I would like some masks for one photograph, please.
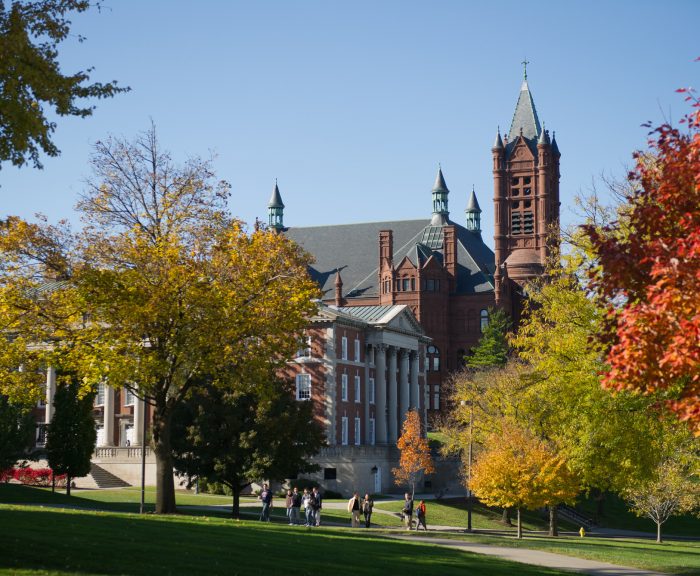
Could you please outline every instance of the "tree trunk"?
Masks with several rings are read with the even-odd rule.
[[[507,526],[512,526],[512,523],[510,517],[510,510],[509,508],[505,508],[503,509],[502,518],[502,523]]]
[[[595,490],[593,494],[594,499],[596,502],[596,508],[594,516],[594,522],[599,523],[601,518],[605,515],[604,509],[605,497],[605,492],[599,490]]]
[[[69,496],[70,496],[71,490],[71,478],[70,474],[67,473],[66,476],[66,495]]]
[[[517,509],[517,537],[518,539],[522,539],[522,531],[521,514],[521,510],[519,506]]]
[[[238,519],[240,518],[240,494],[241,490],[240,487],[231,487],[233,493],[232,516],[233,518]]]
[[[558,537],[558,510],[556,505],[549,505],[549,537]]]
[[[156,498],[155,513],[160,514],[176,513],[175,495],[171,443],[171,413],[169,409],[157,405],[153,417],[153,444],[156,463]]]
[[[661,528],[662,524],[661,522],[657,522],[657,535],[656,542],[658,543],[662,543]]]

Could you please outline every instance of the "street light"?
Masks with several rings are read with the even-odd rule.
[[[472,453],[473,445],[473,438],[472,434],[473,430],[473,402],[462,400],[459,405],[463,407],[469,405],[470,410],[469,417],[469,433],[468,456],[467,481],[467,509],[468,513],[467,532],[472,532],[472,509],[473,505],[472,501],[471,482]]]

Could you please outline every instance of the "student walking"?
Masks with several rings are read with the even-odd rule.
[[[348,502],[348,507],[347,505],[348,512],[352,514],[351,526],[354,528],[358,528],[360,525],[359,521],[361,508],[361,503],[359,495],[356,491]]]
[[[259,498],[262,504],[262,508],[260,516],[260,521],[269,522],[270,520],[270,513],[272,506],[272,493],[267,483],[263,484],[263,490],[260,495]]]
[[[302,495],[298,491],[297,487],[294,487],[292,494],[292,504],[290,520],[290,524],[296,525],[300,525],[300,511],[302,504]]]
[[[405,497],[404,504],[402,511],[406,528],[408,530],[412,530],[413,505],[413,501],[409,493],[405,493]]]
[[[302,506],[305,512],[305,526],[309,527],[315,524],[312,505],[311,501],[312,497],[311,493],[305,487],[302,499]]]
[[[362,503],[362,511],[364,518],[366,528],[370,528],[370,522],[374,503],[369,494],[366,494]]]
[[[286,510],[286,514],[288,519],[289,525],[292,525],[292,514],[293,498],[291,490],[287,490],[286,501],[285,500]]]
[[[427,531],[426,518],[426,506],[424,500],[420,500],[420,504],[416,507],[417,523],[416,530],[419,530],[420,526],[423,525],[425,531]]]
[[[314,487],[312,491],[313,501],[314,505],[313,510],[314,514],[315,526],[320,526],[321,522],[322,497],[319,491],[318,487]]]

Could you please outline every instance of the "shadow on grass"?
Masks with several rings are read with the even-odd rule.
[[[15,571],[46,571],[53,574],[67,573],[116,574],[320,574],[390,574],[414,571],[424,575],[470,574],[508,575],[563,574],[557,571],[426,545],[391,541],[346,531],[320,531],[211,518],[139,516],[64,510],[48,510],[26,507],[0,507],[0,523],[9,528],[0,542],[0,568]]]

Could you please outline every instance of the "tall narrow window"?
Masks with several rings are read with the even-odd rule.
[[[433,409],[438,410],[439,410],[440,406],[440,397],[439,393],[435,392],[433,398]]]
[[[440,352],[438,348],[430,344],[427,349],[427,354],[426,371],[440,371]]]
[[[347,374],[342,374],[341,377],[341,400],[343,401],[347,401],[348,399],[348,378]]]
[[[311,400],[311,379],[309,374],[304,373],[296,375],[296,400]]]
[[[124,388],[124,406],[130,406],[134,405],[135,401],[135,396],[132,390],[128,389],[129,388]]]
[[[297,350],[296,358],[310,358],[312,355],[312,340],[310,335],[304,337],[302,346]]]
[[[348,358],[348,346],[347,337],[343,336],[341,340],[341,356],[342,360],[347,360]]]
[[[486,309],[482,309],[480,313],[480,331],[483,333],[489,323],[488,311]]]
[[[370,404],[374,404],[375,402],[375,381],[373,377],[368,378],[368,400]]]
[[[360,350],[360,340],[356,338],[354,341],[354,361],[356,362],[360,362],[360,355],[361,357]]]
[[[361,418],[357,417],[356,417],[354,421],[354,444],[356,445],[360,445],[361,443]]]
[[[348,445],[348,418],[344,416],[341,419],[341,444],[344,445]]]
[[[361,380],[359,375],[354,376],[354,401],[358,404],[361,400]]]
[[[369,438],[368,440],[370,445],[375,445],[376,440],[375,437],[375,419],[370,417],[369,422]]]
[[[106,385],[102,382],[97,384],[97,392],[95,400],[95,405],[100,406],[104,405]]]

